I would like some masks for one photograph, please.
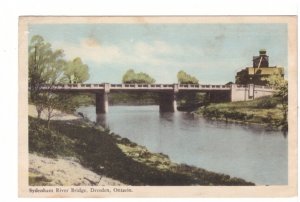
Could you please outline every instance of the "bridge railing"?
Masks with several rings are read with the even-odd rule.
[[[50,85],[52,86],[48,85],[42,86],[42,89],[49,89],[50,86],[51,88],[52,89],[68,89],[66,90],[71,89],[94,89],[92,88],[98,89],[102,89],[104,88],[104,84],[57,84],[55,85]]]
[[[219,85],[197,84],[123,84],[125,83],[119,84],[98,83],[92,84],[84,84],[80,83],[82,84],[58,84],[50,87],[53,89],[64,90],[64,89],[69,90],[78,90],[83,89],[81,90],[89,89],[93,90],[94,89],[107,89],[105,88],[114,89],[155,89],[153,90],[158,89],[157,90],[161,89],[170,90],[174,89],[178,87],[178,90],[198,90],[196,89],[203,90],[229,90],[231,89],[231,85]],[[255,90],[256,89],[269,90],[274,90],[274,88],[270,86],[266,86],[254,85]],[[249,88],[249,86],[247,85],[238,85],[240,84],[234,86],[241,89],[244,88]],[[49,89],[49,86],[45,86],[42,88],[46,89]]]
[[[132,89],[132,88],[137,89],[144,88],[142,89],[146,88],[153,89],[167,88],[171,89],[175,86],[172,84],[110,84],[110,88],[113,89],[123,88]]]
[[[200,84],[202,85],[198,84],[180,84],[179,87],[179,89],[229,89],[230,87],[230,85],[210,85]]]

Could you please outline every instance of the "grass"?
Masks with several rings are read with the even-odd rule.
[[[263,97],[258,99],[249,101],[243,101],[211,104],[206,107],[199,108],[196,113],[201,114],[205,117],[209,118],[230,121],[237,121],[251,123],[255,123],[264,124],[274,128],[280,128],[283,120],[283,112],[282,107],[278,98],[274,97]]]
[[[203,169],[181,164],[180,165],[172,163],[166,155],[162,154],[155,154],[151,153],[145,148],[115,134],[92,127],[87,123],[79,120],[69,121],[52,121],[51,129],[47,129],[47,124],[45,121],[29,117],[29,152],[36,153],[44,156],[51,157],[63,156],[68,157],[74,157],[79,160],[82,165],[100,175],[104,175],[120,181],[126,184],[133,185],[254,185],[254,184],[238,178],[232,178],[228,175],[220,174],[207,171]],[[30,182],[34,184],[36,183],[41,184],[48,180],[46,179],[37,179],[31,175]]]

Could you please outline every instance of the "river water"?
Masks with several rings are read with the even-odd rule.
[[[152,152],[161,152],[168,155],[173,162],[182,163],[199,167],[216,172],[224,173],[234,177],[239,177],[257,184],[258,185],[284,185],[288,183],[288,139],[281,132],[275,131],[268,131],[262,126],[245,125],[206,120],[185,112],[165,113],[159,113],[159,106],[110,106],[108,114],[96,116],[94,106],[81,107],[76,111],[84,113],[91,120],[106,125],[113,132],[129,139],[141,145],[145,146]]]

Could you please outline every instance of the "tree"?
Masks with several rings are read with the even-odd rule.
[[[288,119],[287,121],[288,115],[288,82],[286,80],[282,80],[281,82],[276,84],[275,88],[277,89],[277,92],[275,92],[274,96],[279,97],[281,102],[283,114],[283,119],[281,124],[282,126],[283,131],[287,131],[288,129]]]
[[[124,83],[135,83],[133,82],[135,79],[135,73],[133,69],[129,69],[123,76],[122,81]]]
[[[147,74],[142,72],[138,73],[135,73],[133,69],[129,69],[123,76],[122,82],[125,83],[138,83],[147,84],[151,84],[155,83],[155,79],[154,79]]]
[[[61,50],[52,51],[51,44],[44,41],[43,37],[37,35],[32,37],[28,50],[29,56],[28,60],[29,78],[29,97],[31,102],[35,103],[38,114],[39,119],[47,101],[47,92],[41,89],[47,84],[50,91],[54,86],[62,76],[63,66],[65,65],[65,61],[63,59],[63,51]]]
[[[288,124],[287,120],[288,112],[288,81],[283,78],[279,73],[273,73],[273,74],[266,78],[264,79],[267,81],[267,85],[274,87],[275,87],[276,91],[274,94],[274,96],[279,97],[281,105],[282,105],[283,117],[282,123],[283,129],[287,131]]]
[[[67,101],[67,95],[54,93],[53,91],[56,87],[56,84],[63,83],[63,78],[64,70],[66,63],[64,59],[64,55],[62,50],[58,50],[52,51],[51,44],[44,41],[43,37],[37,35],[32,37],[29,47],[28,51],[29,55],[28,61],[29,77],[29,89],[30,99],[33,104],[35,104],[38,114],[38,118],[42,117],[41,116],[41,112],[45,109],[47,110],[47,115],[48,127],[50,127],[50,121],[53,116],[54,109],[60,109],[64,108]]]
[[[199,82],[199,80],[195,77],[188,74],[182,70],[178,72],[177,75],[178,83],[183,84],[198,84]]]
[[[179,97],[181,107],[191,108],[191,109],[196,107],[198,103],[199,102],[204,99],[201,98],[204,96],[199,93],[193,92],[185,92],[183,93],[179,93],[178,95],[178,99]],[[182,70],[177,73],[178,84],[198,84],[199,82],[199,80],[195,77],[188,74]]]
[[[90,78],[89,77],[88,67],[87,65],[82,63],[82,61],[80,57],[78,57],[68,62],[67,63],[64,69],[64,79],[65,79],[67,83],[82,83]]]

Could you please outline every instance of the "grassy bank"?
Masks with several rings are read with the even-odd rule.
[[[276,129],[282,129],[287,122],[283,119],[283,112],[282,107],[278,98],[274,97],[263,97],[258,99],[249,101],[245,101],[211,104],[205,107],[202,107],[197,110],[196,113],[204,116],[204,117],[216,120],[221,120],[233,122],[250,123],[263,124],[271,128]]]
[[[29,149],[30,153],[35,153],[42,156],[53,157],[71,157],[76,159],[86,168],[100,175],[103,175],[118,180],[124,184],[135,185],[255,185],[240,178],[233,178],[227,175],[210,172],[203,169],[181,164],[172,163],[166,155],[151,153],[145,148],[115,134],[94,127],[90,124],[81,120],[63,121],[52,121],[51,125],[51,129],[48,129],[45,121],[29,117]],[[30,182],[36,182],[36,179],[30,179]]]

